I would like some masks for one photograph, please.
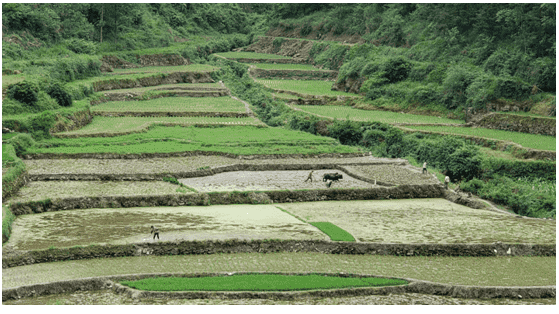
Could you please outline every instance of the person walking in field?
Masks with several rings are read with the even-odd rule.
[[[314,171],[313,169],[309,174],[307,178],[304,182],[307,182],[310,178],[311,183],[313,180],[313,179],[312,175]]]
[[[427,162],[424,162],[423,167],[422,173],[424,174],[427,173]]]
[[[448,190],[448,187],[450,180],[449,176],[446,176],[444,182],[445,189]]]
[[[151,233],[153,233],[153,239],[155,239],[156,235],[158,239],[160,239],[159,236],[159,231],[157,227],[154,227],[152,224],[151,229]]]

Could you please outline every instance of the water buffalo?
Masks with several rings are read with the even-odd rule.
[[[323,175],[323,181],[331,180],[334,181],[338,181],[338,180],[343,178],[344,177],[340,174],[336,173],[327,173]]]

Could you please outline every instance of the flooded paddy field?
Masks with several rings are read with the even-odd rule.
[[[271,205],[217,205],[213,206],[156,207],[86,209],[54,212],[18,216],[12,226],[13,230],[10,239],[5,246],[15,250],[25,250],[46,249],[53,246],[59,248],[79,245],[140,243],[148,241],[201,240],[262,239],[326,240],[329,238],[316,228],[299,220]],[[160,239],[153,239],[149,229],[154,224],[160,231]]]
[[[277,206],[307,221],[322,221],[331,222],[355,236],[359,241],[368,242],[393,243],[493,243],[499,241],[506,243],[530,243],[547,244],[556,242],[556,225],[555,220],[525,219],[481,209],[474,209],[453,203],[443,199],[402,199],[400,200],[347,201],[312,202],[276,204]]]

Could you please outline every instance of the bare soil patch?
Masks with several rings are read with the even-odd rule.
[[[170,183],[161,181],[32,181],[20,189],[10,200],[11,203],[35,201],[50,199],[77,197],[110,196],[127,196],[150,195],[162,195],[195,193]]]
[[[370,188],[371,184],[351,177],[347,174],[338,170],[327,169],[323,170],[316,170],[313,174],[314,180],[305,182],[310,172],[306,170],[302,171],[239,171],[222,173],[206,177],[181,179],[178,181],[201,192],[234,191],[256,191],[310,189],[314,190],[319,189],[327,189],[326,182],[323,182],[322,177],[324,173],[338,173],[343,175],[343,179],[333,183],[330,188]]]
[[[115,159],[25,159],[24,161],[29,175],[42,174],[125,174],[144,173],[148,174],[165,173],[173,173],[196,170],[200,168],[211,168],[239,164],[254,164],[258,165],[273,164],[297,164],[301,165],[308,164],[316,165],[323,164],[335,164],[344,166],[364,164],[373,167],[383,167],[387,164],[402,164],[408,162],[400,159],[379,158],[370,156],[364,157],[338,158],[274,158],[270,155],[270,159],[239,159],[222,156],[215,156],[209,155],[205,156],[173,157],[161,158]],[[379,168],[381,173],[383,168]]]
[[[59,247],[69,247],[77,245],[141,243],[147,241],[250,239],[289,239],[302,240],[307,239],[328,240],[327,236],[315,228],[270,205],[219,205],[217,206],[159,207],[116,209],[111,208],[56,212],[19,216],[13,225],[13,233],[6,245],[11,249],[20,250],[46,249],[52,246]],[[160,231],[160,240],[151,238],[150,225],[156,225]]]
[[[499,241],[506,243],[532,243],[536,244],[555,243],[556,239],[556,222],[551,220],[533,220],[516,218],[510,215],[498,213],[491,211],[473,209],[441,199],[400,199],[402,200],[353,201],[316,203],[312,202],[304,203],[289,203],[277,205],[289,212],[308,221],[325,221],[333,223],[350,233],[363,242],[404,243],[492,243]]]

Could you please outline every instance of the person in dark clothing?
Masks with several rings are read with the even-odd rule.
[[[159,240],[159,231],[157,227],[151,226],[151,233],[153,233],[154,237],[153,235],[153,239],[155,239],[156,235]]]
[[[310,172],[307,178],[304,182],[306,182],[310,179],[311,183],[313,180],[313,179],[312,175],[314,171],[314,170]]]

